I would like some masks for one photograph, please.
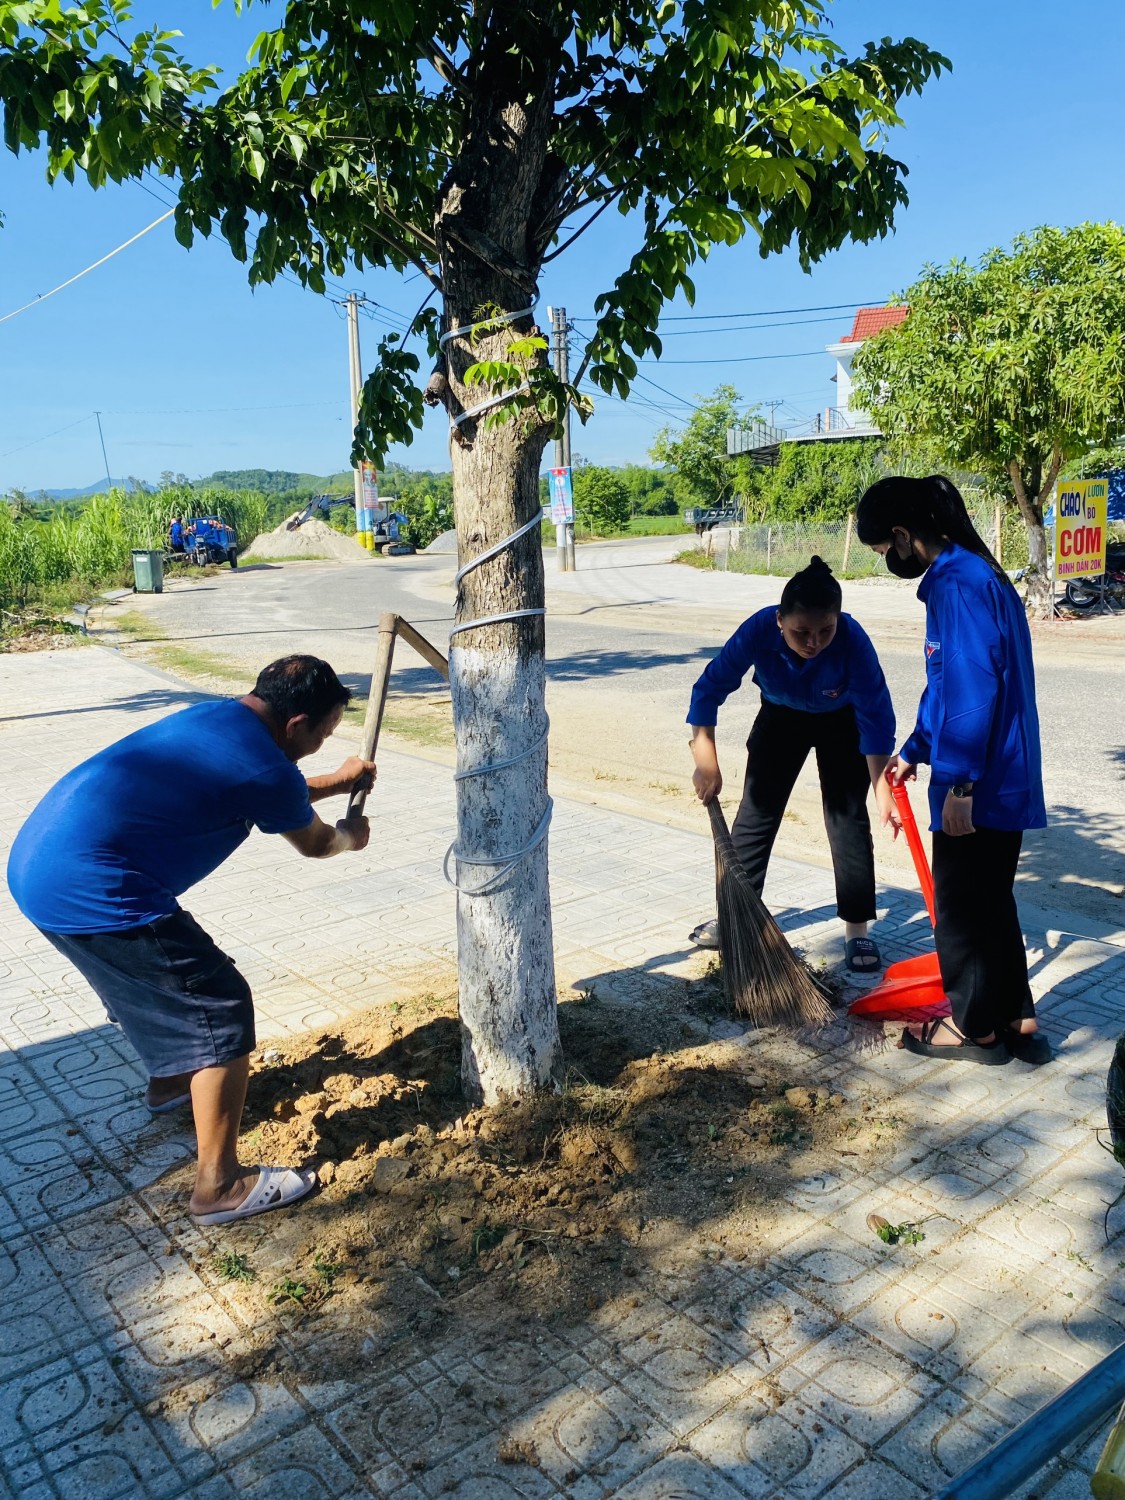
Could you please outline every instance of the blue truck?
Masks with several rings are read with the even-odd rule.
[[[211,563],[227,562],[232,569],[236,569],[238,565],[237,553],[238,541],[235,529],[217,516],[190,517],[183,523],[184,541],[184,555],[189,562],[202,566]]]

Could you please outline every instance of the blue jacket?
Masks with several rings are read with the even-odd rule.
[[[244,704],[231,700],[194,705],[140,729],[71,770],[45,796],[22,827],[12,847],[7,872],[12,895],[23,914],[43,930],[62,933],[95,933],[141,926],[177,911],[179,895],[217,868],[248,837],[251,823],[267,833],[283,833],[307,827],[314,820],[307,782],[275,743],[265,723]]]
[[[811,661],[800,658],[787,647],[777,624],[777,606],[767,606],[746,619],[694,684],[687,722],[692,725],[715,726],[719,707],[740,685],[747,671],[754,667],[754,679],[765,702],[810,713],[828,713],[849,705],[854,708],[862,754],[891,755],[895,740],[895,717],[884,675],[870,639],[859,624],[844,612],[839,615],[836,634],[830,645]]]
[[[999,579],[986,560],[954,544],[942,551],[924,574],[917,595],[926,605],[926,686],[919,707],[916,727],[900,753],[906,761],[931,765],[930,799],[931,829],[940,831],[946,790],[958,782],[973,781],[973,822],[978,827],[1015,831],[1046,826],[1031,641],[1023,604],[1014,588]]]

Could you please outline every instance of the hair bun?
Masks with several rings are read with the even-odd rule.
[[[828,574],[832,574],[832,568],[818,555],[814,554],[811,558],[807,569],[822,571]]]

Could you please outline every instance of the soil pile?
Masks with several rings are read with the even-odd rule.
[[[365,560],[366,553],[353,538],[336,531],[315,516],[292,531],[287,530],[285,522],[272,531],[259,534],[246,550],[248,555],[269,559],[323,558],[330,560],[350,562]]]
[[[237,1289],[256,1334],[243,1352],[247,1375],[281,1359],[296,1318],[310,1339],[299,1363],[306,1375],[320,1340],[331,1335],[332,1378],[339,1380],[407,1337],[418,1338],[456,1314],[496,1327],[535,1318],[575,1320],[636,1288],[635,1276],[694,1273],[709,1259],[763,1255],[792,1180],[835,1159],[843,1145],[852,1157],[885,1146],[890,1122],[826,1089],[796,1087],[758,1063],[750,1040],[705,1042],[682,1015],[578,999],[559,1007],[567,1067],[560,1091],[517,1106],[466,1111],[459,1088],[460,1038],[452,994],[356,1015],[336,1029],[269,1044],[253,1059],[242,1160],[316,1165],[324,1185],[315,1199],[291,1212],[226,1227],[196,1256],[204,1272],[234,1253],[249,1283]],[[191,1172],[179,1167],[149,1194],[169,1218],[183,1211]]]

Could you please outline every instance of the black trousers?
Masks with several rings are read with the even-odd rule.
[[[873,847],[866,800],[871,787],[867,763],[860,751],[854,712],[850,706],[825,713],[810,713],[763,702],[747,743],[748,756],[743,796],[731,833],[736,852],[759,894],[763,891],[769,859],[791,792],[810,750],[815,750],[822,795],[823,813],[833,860],[838,916],[848,923],[869,922],[876,917]]]
[[[965,1036],[981,1039],[1017,1020],[1034,1016],[1023,937],[1014,892],[1014,883],[1023,833],[978,828],[972,835],[953,837],[939,831],[932,834],[936,919],[935,938],[943,985],[951,1003],[953,1020]]]

